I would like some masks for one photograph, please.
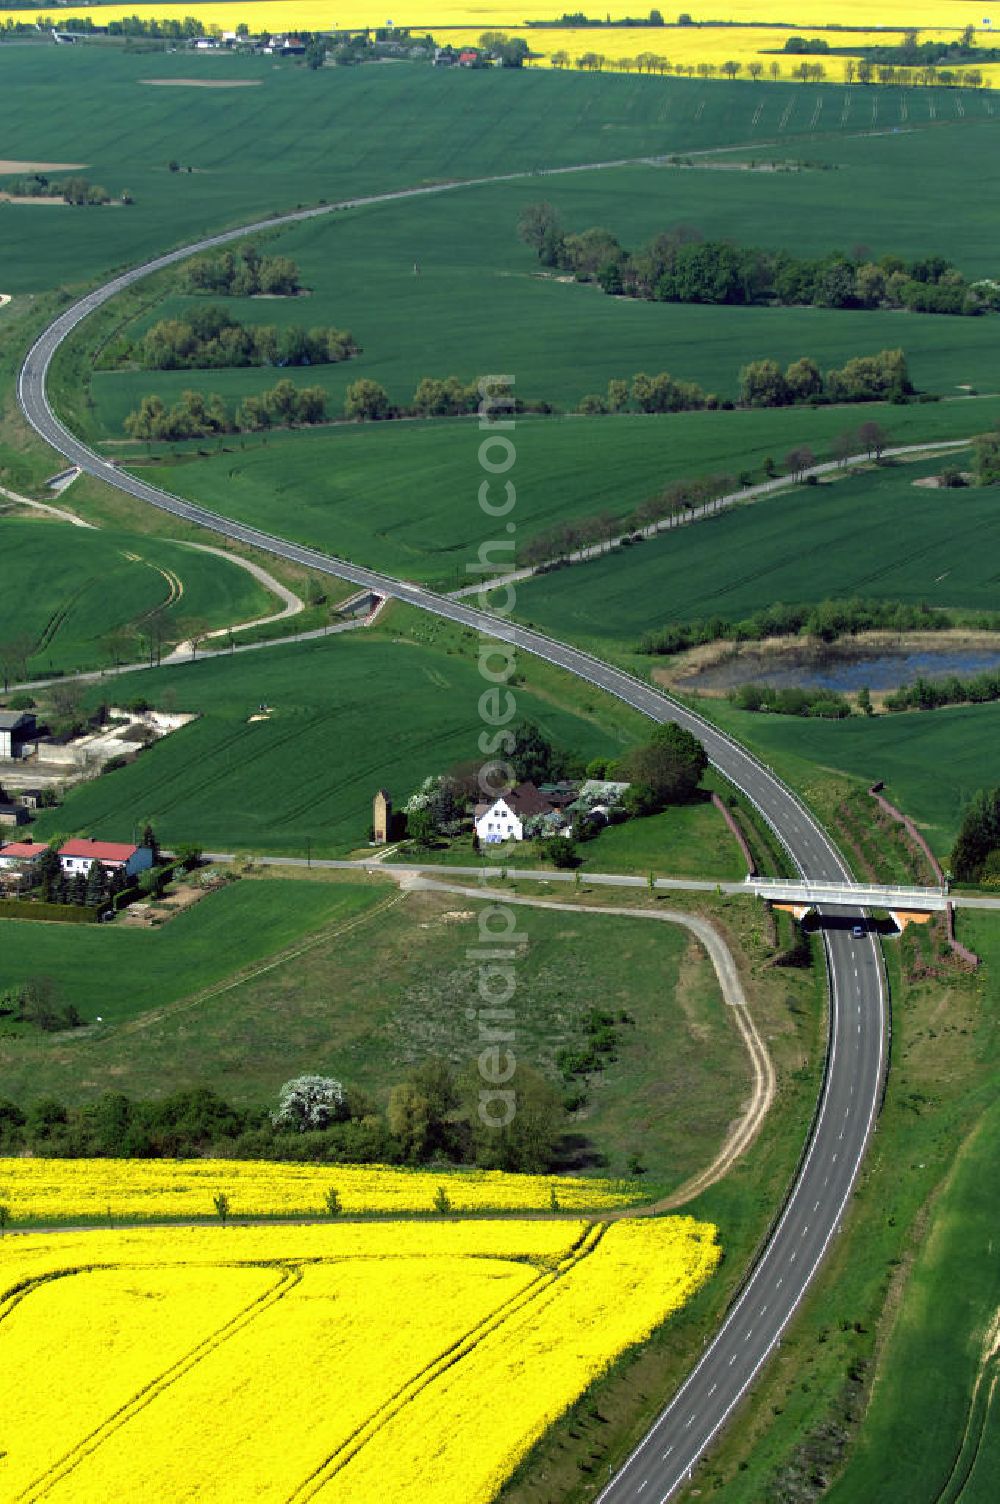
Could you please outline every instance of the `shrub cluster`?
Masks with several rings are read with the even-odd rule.
[[[956,675],[934,680],[921,677],[884,696],[884,704],[887,711],[902,711],[912,709],[929,710],[952,704],[983,704],[1000,700],[1000,670],[988,670],[968,678],[963,678]]]
[[[1000,430],[976,436],[974,443],[974,472],[976,484],[981,486],[992,485],[1000,482]]]
[[[951,866],[954,877],[961,882],[1000,881],[1000,787],[977,794],[965,812],[951,857]]]
[[[729,699],[739,709],[755,712],[772,712],[791,716],[837,719],[849,717],[852,712],[850,702],[842,695],[830,689],[793,687],[779,688],[770,685],[753,683],[730,690]]]
[[[417,1164],[441,1160],[535,1173],[551,1168],[565,1117],[558,1092],[520,1064],[518,1069],[518,1110],[508,1128],[486,1129],[478,1119],[479,1078],[458,1079],[446,1063],[430,1060],[392,1089],[384,1112],[360,1092],[346,1090],[333,1113],[315,1121],[289,1118],[286,1113],[236,1107],[208,1088],[192,1088],[153,1101],[136,1101],[123,1094],[107,1092],[85,1106],[71,1106],[50,1097],[25,1106],[0,1099],[0,1155],[28,1152],[48,1157],[174,1158],[207,1155],[211,1157],[352,1163]]]
[[[256,396],[247,396],[233,413],[218,395],[189,390],[183,391],[178,402],[168,409],[160,397],[154,394],[143,398],[138,409],[130,413],[124,421],[124,430],[131,438],[145,440],[178,440],[265,429],[270,427],[320,423],[325,420],[327,395],[323,388],[316,386],[298,388],[290,380],[282,379],[275,387]]]
[[[43,173],[37,172],[27,177],[11,180],[6,185],[6,190],[15,198],[62,198],[69,205],[99,205],[109,203],[111,196],[105,188],[82,177],[72,177],[61,182],[51,180]],[[122,194],[122,202],[132,203],[131,195]]]
[[[40,978],[0,993],[0,1020],[9,1019],[16,1023],[31,1025],[45,1032],[56,1032],[82,1026],[85,1022],[74,1004],[63,1002],[56,998],[51,984],[47,978]]]
[[[243,325],[216,304],[193,309],[184,319],[164,319],[151,326],[137,346],[122,344],[116,346],[117,363],[136,358],[143,368],[160,370],[260,366],[307,366],[342,362],[361,352],[350,332],[323,325],[311,328],[295,325],[280,329],[273,325]]]
[[[901,348],[853,358],[842,369],[832,369],[824,375],[815,361],[809,357],[803,357],[789,365],[784,372],[775,360],[761,359],[750,363],[740,370],[740,402],[747,407],[774,407],[802,403],[811,404],[903,400],[913,392],[904,353]]]
[[[254,243],[248,241],[234,250],[227,250],[217,257],[199,257],[188,262],[184,270],[181,287],[188,292],[206,292],[215,295],[242,297],[265,294],[288,296],[296,294],[301,288],[299,269],[296,263],[288,257],[262,257]]]
[[[597,226],[579,233],[565,233],[550,203],[530,204],[523,212],[518,227],[520,238],[532,247],[543,265],[571,272],[577,281],[598,283],[606,293],[652,301],[739,305],[810,305],[838,309],[904,308],[922,312],[975,315],[1000,308],[1000,285],[987,281],[969,282],[947,259],[936,255],[908,262],[890,253],[875,261],[837,251],[814,260],[705,238],[698,229],[683,224],[669,229],[635,252],[629,252],[610,231]]]
[[[719,616],[697,619],[687,623],[668,624],[656,632],[645,634],[638,645],[638,652],[651,655],[669,656],[699,645],[719,641],[747,642],[794,635],[830,642],[840,637],[878,630],[898,632],[943,631],[956,627],[956,619],[948,612],[926,606],[888,600],[866,600],[855,598],[848,600],[829,599],[818,604],[785,605],[778,603],[736,621]],[[1000,613],[983,619],[984,630],[1000,630]]]

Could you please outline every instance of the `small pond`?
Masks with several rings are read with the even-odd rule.
[[[800,654],[785,654],[779,657],[746,652],[684,679],[684,689],[723,691],[750,683],[766,683],[777,688],[822,688],[852,694],[864,687],[879,693],[894,690],[919,678],[940,679],[955,675],[965,678],[1000,667],[1000,648],[889,650],[866,653],[841,646],[834,649],[805,650]]]

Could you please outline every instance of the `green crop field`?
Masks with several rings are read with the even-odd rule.
[[[60,522],[1,518],[0,533],[5,580],[0,596],[0,644],[31,643],[25,654],[29,677],[140,658],[150,617],[157,616],[166,638],[178,641],[187,632],[250,620],[277,608],[277,601],[247,571],[218,557],[176,543],[121,532],[79,528]]]
[[[111,1027],[207,987],[279,951],[303,935],[366,909],[374,894],[360,885],[308,883],[290,884],[272,879],[239,882],[208,895],[159,929],[141,930],[117,926],[78,926],[0,919],[4,985],[17,985],[33,978],[50,978],[60,999],[76,1004],[89,1024],[99,1015]],[[31,1036],[19,1035],[3,1044],[3,1070],[16,1070],[21,1043]]]
[[[666,369],[726,398],[737,396],[739,366],[754,356],[772,356],[786,364],[806,353],[826,369],[863,352],[903,345],[917,386],[949,394],[964,383],[988,390],[997,389],[993,321],[927,315],[800,308],[735,308],[648,303],[608,297],[597,289],[540,276],[536,257],[515,235],[523,205],[548,196],[569,228],[606,226],[633,248],[681,221],[716,234],[811,255],[877,238],[876,254],[926,246],[913,224],[904,246],[896,243],[896,194],[889,193],[874,223],[869,203],[851,230],[840,213],[844,174],[717,172],[648,167],[579,174],[540,185],[536,178],[417,201],[375,205],[285,231],[273,245],[299,263],[309,299],[226,300],[227,311],[246,322],[328,324],[351,328],[365,352],[351,362],[295,373],[296,381],[322,384],[338,414],[347,384],[363,375],[381,382],[395,402],[407,403],[422,376],[456,374],[467,382],[486,370],[514,373],[520,395],[574,407],[585,393],[604,390],[610,378]],[[174,402],[186,385],[208,385],[231,401],[275,383],[273,369],[214,372],[129,372],[99,374],[94,383],[97,417],[109,434],[121,436],[122,420],[148,391]],[[192,300],[169,295],[126,327],[132,336],[159,318],[181,315]],[[965,269],[967,259],[954,223],[939,250],[953,251]],[[994,269],[985,245],[970,274]]]
[[[17,45],[0,50],[0,132],[8,160],[83,163],[91,180],[135,196],[133,207],[74,211],[34,206],[3,206],[6,290],[20,292],[76,282],[216,227],[271,210],[419,182],[752,143],[757,105],[789,102],[787,86],[764,84],[754,87],[609,75],[443,70],[413,64],[312,71],[266,59],[129,53],[114,48]],[[961,121],[946,90],[938,116],[972,159],[989,148],[991,123],[977,97]],[[191,76],[249,80],[257,87],[223,90],[148,87],[142,79]],[[796,136],[810,134],[811,111],[799,106],[779,139],[783,154]],[[830,87],[827,117],[839,122],[846,90]],[[53,220],[73,212],[73,237],[52,233]],[[836,138],[863,127],[851,120],[831,128]],[[167,173],[170,159],[180,163],[180,173]]]
[[[40,819],[39,832],[84,832],[108,839],[128,833],[136,821],[152,820],[165,844],[192,841],[210,850],[249,849],[294,854],[335,854],[366,844],[375,789],[384,784],[399,805],[429,775],[476,756],[482,721],[478,703],[485,685],[473,657],[461,655],[451,629],[417,621],[423,641],[365,632],[228,658],[224,653],[194,664],[126,676],[116,682],[116,694],[160,699],[169,691],[178,710],[198,713],[198,720],[156,744],[130,766],[71,790],[63,806]],[[639,718],[621,714],[613,701],[594,690],[573,710],[575,689],[563,677],[524,664],[529,686],[516,689],[518,714],[544,727],[555,743],[588,758],[618,753]],[[263,704],[265,719],[250,721]]]
[[[474,421],[457,420],[379,425],[347,425],[333,429],[227,441],[209,458],[192,453],[141,472],[162,485],[229,515],[387,572],[448,588],[469,583],[481,541],[495,537],[497,526],[478,507],[480,433]],[[970,434],[990,425],[1000,413],[1000,401],[979,400],[921,406],[763,410],[648,416],[525,418],[515,433],[516,537],[523,543],[548,526],[601,513],[623,516],[671,480],[757,467],[768,454],[780,460],[789,448],[805,442],[824,454],[837,433],[874,414],[898,443]],[[646,606],[650,564],[635,551],[524,587],[525,614],[535,615],[537,601],[550,592],[575,594],[582,584],[591,601],[602,601],[602,577],[619,578],[628,616],[606,615],[608,629],[627,631]],[[645,546],[652,561],[673,545],[673,539]],[[700,554],[705,535],[698,527],[689,545]],[[761,515],[756,509],[745,525],[756,529]]]
[[[944,461],[922,461],[874,469],[775,495],[595,560],[519,584],[517,615],[557,635],[596,643],[613,640],[633,647],[644,633],[668,623],[718,616],[734,620],[776,602],[802,603],[855,595],[958,608],[995,609],[1000,517],[993,488],[944,491],[914,485],[919,478],[940,471]],[[917,409],[921,417],[938,409]]]

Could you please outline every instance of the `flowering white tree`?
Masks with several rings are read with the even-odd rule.
[[[271,1116],[275,1127],[296,1129],[300,1131],[325,1128],[332,1122],[346,1115],[346,1099],[342,1084],[337,1079],[316,1075],[304,1075],[286,1082],[281,1089],[277,1110]]]

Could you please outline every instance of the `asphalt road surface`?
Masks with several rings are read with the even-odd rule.
[[[827,1066],[816,1118],[795,1182],[757,1264],[715,1338],[708,1343],[699,1363],[632,1455],[601,1492],[602,1504],[663,1501],[681,1489],[732,1411],[747,1392],[802,1299],[838,1229],[876,1122],[887,1061],[887,988],[876,938],[838,927],[825,935],[830,981],[830,1030]],[[786,847],[804,878],[826,881],[850,880],[850,872],[832,842],[801,802],[751,754],[709,724],[638,679],[582,651],[471,605],[348,563],[221,516],[120,471],[73,436],[53,414],[44,391],[48,366],[58,346],[89,313],[127,286],[168,265],[264,227],[332,212],[327,208],[296,213],[206,239],[129,271],[70,306],[45,330],[27,355],[17,381],[20,405],[34,429],[69,462],[139,500],[190,523],[470,627],[566,669],[659,722],[676,721],[699,735],[713,764],[750,798]],[[406,191],[351,203],[410,196]]]

